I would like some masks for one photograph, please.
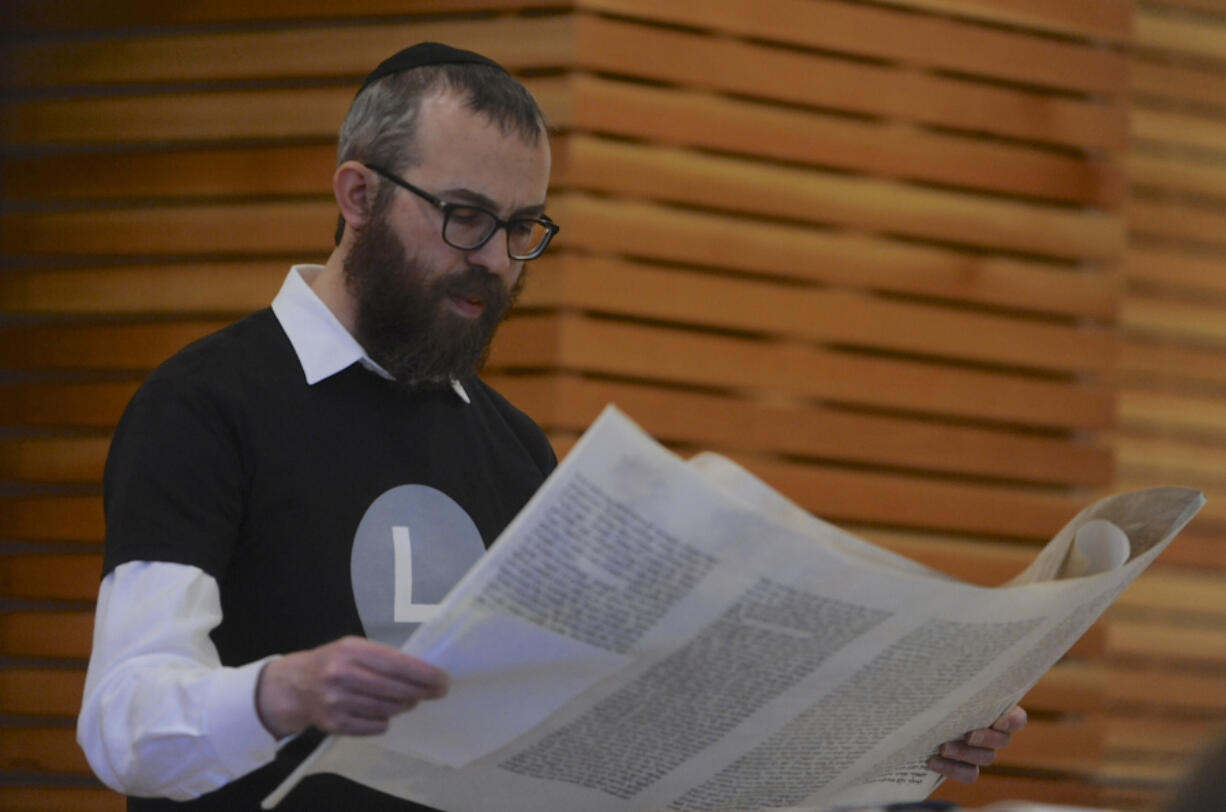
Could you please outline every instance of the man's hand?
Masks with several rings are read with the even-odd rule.
[[[937,755],[929,759],[926,766],[933,771],[963,783],[971,783],[977,779],[980,767],[989,765],[995,760],[996,750],[1008,745],[1012,734],[1024,728],[1027,722],[1027,714],[1020,706],[1016,706],[999,718],[988,728],[973,731],[965,735],[962,740],[947,742],[940,747]]]
[[[448,679],[444,671],[389,646],[363,638],[350,636],[311,650],[297,652],[269,661],[261,671],[256,688],[256,708],[261,722],[277,739],[296,733],[312,725],[326,732],[353,735],[371,735],[385,731],[392,716],[411,709],[421,700],[440,698],[447,693]]]

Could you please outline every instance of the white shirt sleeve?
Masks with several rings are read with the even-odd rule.
[[[135,561],[120,565],[102,581],[97,606],[92,650],[77,728],[77,739],[95,773],[108,786],[124,794],[185,800],[206,794],[274,759],[277,743],[258,718],[254,700],[258,676],[267,659],[232,668],[223,666],[209,634],[223,619],[217,582],[199,568],[176,563]]]

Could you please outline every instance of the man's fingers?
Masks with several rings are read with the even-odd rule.
[[[353,657],[354,661],[375,674],[392,681],[414,687],[422,692],[422,698],[438,698],[444,696],[448,687],[448,677],[445,671],[392,647],[361,638],[352,637],[339,641],[347,656]]]
[[[934,772],[962,783],[972,783],[978,778],[979,768],[974,765],[952,760],[938,756],[932,756],[927,763],[927,767]]]
[[[1021,706],[1015,706],[1011,709],[992,724],[991,728],[999,731],[1011,733],[1019,731],[1025,727],[1028,721],[1028,717],[1026,712]]]
[[[973,746],[962,742],[953,741],[942,744],[938,751],[938,755],[952,761],[963,762],[977,766],[989,766],[995,759],[996,753],[994,749]]]
[[[988,728],[973,731],[964,737],[964,741],[968,744],[977,747],[997,749],[1007,746],[1011,740],[1011,733]]]

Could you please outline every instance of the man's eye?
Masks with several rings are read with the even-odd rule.
[[[537,225],[536,221],[528,220],[515,220],[509,225],[514,236],[526,237],[532,234]]]
[[[480,222],[487,217],[486,213],[478,209],[466,208],[451,208],[450,215],[452,220],[465,224],[472,224]]]

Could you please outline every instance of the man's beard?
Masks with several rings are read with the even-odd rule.
[[[376,210],[365,228],[355,232],[353,244],[343,263],[346,286],[356,303],[356,338],[368,355],[406,389],[443,387],[452,380],[479,370],[485,360],[493,334],[519,293],[523,275],[509,291],[498,276],[480,267],[470,267],[459,273],[431,276],[417,257],[406,257],[405,247],[388,224],[383,210]],[[451,296],[483,302],[483,310],[477,318],[466,318],[454,312],[448,300]]]

